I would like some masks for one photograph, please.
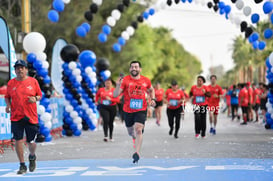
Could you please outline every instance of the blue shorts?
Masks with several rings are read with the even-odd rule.
[[[136,122],[140,123],[144,125],[145,125],[145,122],[147,118],[147,109],[146,111],[142,111],[131,113],[124,112],[124,118],[126,127],[132,127],[135,123]]]
[[[13,134],[13,138],[16,140],[20,140],[23,139],[24,135],[24,130],[26,135],[26,136],[28,144],[29,143],[35,141],[38,133],[39,133],[39,125],[37,124],[31,124],[28,117],[25,117],[18,121],[11,121],[11,130]]]

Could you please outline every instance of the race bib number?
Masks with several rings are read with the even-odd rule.
[[[130,108],[133,109],[142,109],[143,107],[143,100],[141,99],[131,99],[130,102]]]
[[[105,105],[110,105],[111,103],[111,101],[109,100],[103,100],[102,104]]]
[[[171,99],[170,101],[169,99],[169,104],[172,106],[177,106],[178,104],[178,100]]]
[[[205,101],[205,97],[203,96],[196,96],[196,100],[195,98],[196,102],[197,103],[204,103]]]

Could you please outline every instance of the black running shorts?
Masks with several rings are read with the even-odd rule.
[[[18,121],[11,121],[11,130],[13,134],[13,138],[16,140],[20,140],[23,139],[24,135],[24,130],[26,134],[27,142],[29,143],[33,141],[35,142],[36,136],[39,132],[39,125],[37,124],[32,124],[30,123],[28,118],[26,117],[24,117],[24,118]]]
[[[145,123],[147,116],[147,109],[146,111],[142,111],[131,113],[124,112],[124,118],[126,126],[127,127],[131,127],[137,122],[142,124],[145,125]]]

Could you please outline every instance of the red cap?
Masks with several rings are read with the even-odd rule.
[[[249,82],[247,82],[246,85],[249,86],[252,84]]]

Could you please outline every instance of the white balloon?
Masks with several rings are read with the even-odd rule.
[[[67,105],[66,107],[65,105],[65,110],[70,113],[71,112],[73,111],[73,107],[71,105]]]
[[[40,116],[40,119],[45,122],[47,122],[51,121],[52,117],[52,115],[50,113],[46,112],[44,113]]]
[[[249,16],[250,15],[252,10],[251,9],[249,6],[245,6],[247,7],[244,7],[243,12],[245,16]]]
[[[87,104],[84,102],[82,102],[82,108],[85,110],[89,108],[88,104]]]
[[[52,127],[52,125],[51,121],[47,121],[49,122],[44,122],[44,126],[48,128],[49,129],[53,128]]]
[[[96,73],[94,71],[90,73],[89,76],[92,77],[96,77]]]
[[[82,128],[82,123],[81,123],[77,124],[78,131],[79,130],[83,129]]]
[[[41,33],[35,32],[31,32],[26,35],[23,40],[23,46],[24,50],[28,53],[35,53],[35,54],[39,52],[43,52],[45,49],[46,45],[46,41],[44,37]]]
[[[71,119],[72,117],[73,119],[73,120],[77,118],[78,117],[78,113],[75,111],[74,111],[70,112]]]
[[[271,105],[268,101],[266,104],[267,109],[268,108],[272,106]]]
[[[93,0],[93,3],[95,3],[99,6],[102,4],[103,0]]]
[[[238,17],[236,17],[235,19],[235,23],[238,27],[240,25],[241,21],[242,20]]]
[[[135,30],[132,26],[128,26],[126,30],[131,37],[134,33],[135,31]]]
[[[167,5],[166,2],[161,2],[160,7],[162,8],[160,9],[165,9]]]
[[[116,22],[116,20],[111,16],[109,17],[108,17],[106,21],[108,25],[112,27],[115,26]]]
[[[271,65],[273,65],[273,51],[269,56],[269,60]]]
[[[205,0],[201,0],[201,5],[204,6],[206,5],[206,1]]]
[[[95,85],[97,81],[97,78],[95,77],[91,77],[91,82]]]
[[[86,69],[85,67],[85,73],[89,75],[89,73],[90,75],[92,71],[93,73],[93,69],[91,67],[87,67]]]
[[[111,16],[116,20],[119,20],[121,16],[121,14],[119,10],[115,9],[111,12]]]
[[[111,72],[109,70],[105,70],[104,73],[106,77],[110,77],[111,76]]]
[[[69,61],[68,67],[72,70],[76,69],[77,68],[77,64],[73,61],[71,61],[70,63]]]
[[[73,75],[77,76],[81,74],[81,70],[77,68],[73,70],[72,73]]]
[[[81,75],[77,75],[76,78],[77,82],[81,82],[82,80],[82,76]]]
[[[194,0],[195,3],[198,4],[200,3],[200,0]]]
[[[127,31],[123,31],[121,35],[125,40],[129,40],[130,38],[130,37]]]
[[[244,6],[244,2],[241,0],[237,0],[235,4],[237,8],[237,9],[241,10]]]
[[[270,70],[273,74],[273,66]]]
[[[70,2],[70,0],[62,0],[65,4],[69,4]]]
[[[74,122],[77,124],[81,124],[82,123],[82,119],[79,117],[78,117],[74,119]]]
[[[45,60],[46,61],[42,61],[42,66],[43,68],[48,69],[49,67],[49,63]]]
[[[45,113],[45,107],[43,105],[39,105],[37,111],[38,114],[41,115]]]
[[[40,52],[36,53],[36,58],[37,60],[46,61],[47,57],[47,55],[43,52]]]

